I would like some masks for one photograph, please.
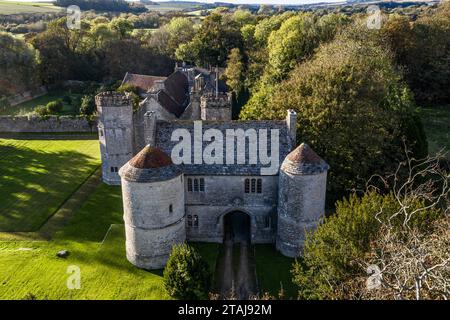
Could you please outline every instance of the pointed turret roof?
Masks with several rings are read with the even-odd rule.
[[[119,170],[119,175],[123,178],[129,181],[140,182],[151,182],[162,181],[170,179],[181,174],[181,172],[173,163],[170,157],[164,152],[158,148],[147,145],[126,164]]]
[[[287,155],[281,167],[281,170],[293,174],[315,174],[323,172],[329,168],[328,164],[311,149],[306,143],[301,143],[297,148]]]

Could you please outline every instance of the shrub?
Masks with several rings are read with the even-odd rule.
[[[63,104],[62,100],[54,100],[56,101],[52,101],[48,103],[47,103],[46,107],[48,111],[49,114],[57,114],[61,112],[63,108]]]
[[[95,100],[93,95],[86,95],[82,97],[80,105],[80,114],[87,116],[92,115],[96,109]]]
[[[186,244],[182,244],[174,246],[164,271],[164,284],[167,291],[171,297],[178,299],[187,299],[191,300],[196,299],[207,299],[211,283],[211,274],[207,264],[200,255],[196,252],[194,248]]]
[[[378,238],[380,229],[385,221],[395,213],[399,211],[400,207],[393,194],[381,195],[371,190],[360,198],[353,194],[349,198],[337,202],[335,214],[325,220],[314,233],[308,235],[306,239],[303,258],[295,262],[292,272],[293,276],[293,282],[299,287],[299,298],[306,299],[341,299],[350,289],[345,287],[345,283],[358,276],[366,276],[364,269],[358,264],[371,249],[372,242]],[[440,209],[432,208],[418,213],[410,223],[410,227],[424,227],[442,216]],[[396,229],[402,228],[403,216],[399,216],[393,220],[389,220],[391,224]],[[413,211],[418,208],[425,208],[423,201],[411,201],[409,210]]]
[[[38,105],[40,106],[37,106],[34,110],[35,113],[41,116],[45,116],[50,114],[50,112],[48,110],[47,106],[42,105]]]

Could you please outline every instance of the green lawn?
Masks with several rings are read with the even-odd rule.
[[[53,91],[44,95],[18,105],[9,107],[5,109],[0,109],[0,115],[23,115],[32,112],[37,106],[41,105],[45,105],[49,102],[60,99],[65,95],[69,95],[73,100],[78,98],[82,98],[80,94],[71,94],[66,91]],[[71,104],[64,103],[63,109],[60,115],[75,115],[79,113],[78,107]]]
[[[430,108],[422,108],[422,118],[425,130],[427,137],[429,149],[429,154],[434,154],[444,148],[447,150],[447,159],[450,159],[450,105],[445,106],[437,106]]]
[[[52,3],[46,2],[24,2],[4,1],[0,0],[0,15],[5,14],[9,14],[32,13],[45,13],[58,12],[62,10],[62,8],[56,6]]]
[[[277,251],[273,245],[255,245],[255,261],[259,287],[262,293],[268,292],[271,295],[277,297],[282,284],[285,294],[285,299],[295,299],[297,295],[295,287],[291,280],[292,279],[290,271],[291,270],[294,259],[283,256]]]
[[[125,255],[125,247],[124,230],[122,216],[122,203],[120,187],[100,184],[95,191],[68,222],[64,228],[55,234],[52,241],[32,241],[0,242],[0,299],[23,299],[27,298],[42,299],[169,299],[163,287],[162,270],[146,271],[135,267],[128,262]],[[193,244],[208,263],[213,271],[218,250],[218,244],[197,243]],[[68,289],[66,284],[68,277],[67,268],[73,265],[79,267],[81,274],[81,286],[79,290]],[[63,249],[70,250],[70,255],[66,260],[55,257],[56,252]]]
[[[100,164],[98,140],[22,140],[0,139],[0,231],[36,231],[87,178]]]

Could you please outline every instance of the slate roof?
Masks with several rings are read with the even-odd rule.
[[[292,174],[317,174],[322,172],[328,170],[329,167],[327,163],[312,150],[306,143],[302,143],[286,157],[281,167],[285,171]]]
[[[122,82],[122,86],[124,84],[129,84],[134,86],[138,88],[140,92],[141,93],[145,93],[153,87],[156,81],[161,80],[166,80],[167,78],[168,77],[155,76],[145,75],[135,74],[129,73],[127,72]]]
[[[257,164],[248,164],[249,155],[248,157],[249,148],[247,139],[246,148],[246,164],[236,164],[237,150],[237,144],[234,142],[235,164],[226,164],[226,138],[225,134],[227,129],[255,129],[257,133],[261,129],[268,129],[268,135],[270,138],[270,129],[279,129],[279,150],[278,165],[281,165],[284,159],[289,152],[289,143],[287,126],[285,121],[228,121],[224,122],[214,121],[202,121],[203,132],[208,129],[216,129],[222,132],[224,139],[224,146],[223,150],[224,160],[224,164],[193,164],[193,160],[188,164],[177,165],[185,174],[196,175],[260,175],[262,167],[268,167],[271,165],[262,165],[258,158]],[[191,139],[194,139],[194,121],[176,121],[170,122],[158,121],[156,133],[156,147],[164,151],[166,154],[171,155],[173,148],[179,141],[171,141],[172,132],[177,129],[185,129],[189,131],[191,135]],[[270,145],[270,139],[269,138],[268,151],[269,155],[273,146]],[[203,142],[203,149],[210,144],[210,142]],[[194,152],[192,147],[192,154]]]

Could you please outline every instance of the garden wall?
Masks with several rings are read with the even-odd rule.
[[[76,132],[93,133],[97,132],[97,125],[96,121],[89,122],[86,118],[79,116],[80,117],[66,116],[48,116],[44,117],[36,116],[0,116],[0,132],[4,133],[9,132],[17,133],[24,132],[42,133],[65,132]]]

